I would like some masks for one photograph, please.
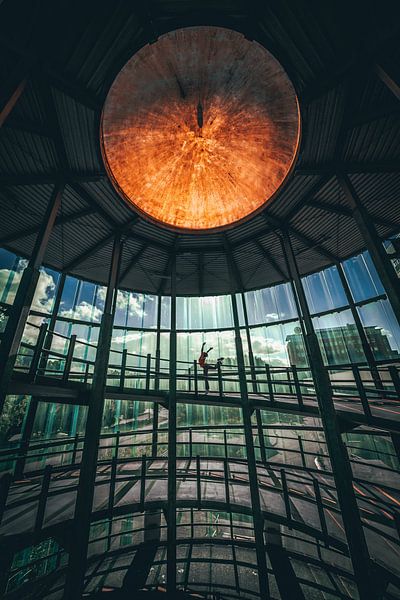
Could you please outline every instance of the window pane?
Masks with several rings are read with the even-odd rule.
[[[330,365],[364,362],[366,361],[359,335],[350,310],[343,311],[334,313],[320,317],[313,318],[313,322],[323,356],[325,364]]]
[[[182,297],[177,297],[177,329],[185,330],[204,329],[212,329],[233,327],[233,320],[231,300],[230,296],[215,296],[194,298]]]
[[[257,366],[262,366],[265,364],[272,366],[287,366],[294,364],[299,367],[307,365],[306,355],[304,347],[302,333],[298,322],[258,327],[250,330],[251,341],[255,364]]]
[[[297,317],[297,312],[290,284],[283,284],[255,291],[245,292],[245,298],[248,317],[249,325],[292,319]]]
[[[0,249],[0,303],[13,304],[15,297],[22,275],[23,271],[27,265],[27,261],[15,256],[14,254],[3,249]]]
[[[353,257],[343,262],[343,266],[347,280],[353,296],[354,301],[358,302],[385,293],[371,258],[367,251],[355,257]]]
[[[400,329],[389,302],[385,299],[362,306],[358,308],[359,314],[367,337],[374,355],[377,360],[383,360],[398,357],[400,348]]]
[[[323,312],[344,306],[348,304],[346,296],[340,280],[340,277],[336,267],[334,266],[303,278],[303,285],[308,305],[311,313],[316,313]]]

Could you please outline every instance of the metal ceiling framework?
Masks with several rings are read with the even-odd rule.
[[[169,293],[170,256],[176,251],[178,295],[229,293],[228,261],[235,265],[234,272],[238,292],[286,280],[284,259],[275,233],[285,229],[294,238],[301,276],[338,262],[368,246],[354,221],[354,208],[337,180],[347,179],[356,192],[366,217],[378,228],[379,238],[386,238],[400,230],[399,198],[400,138],[398,23],[389,13],[371,14],[366,10],[361,20],[354,6],[344,18],[337,8],[324,9],[302,1],[289,6],[282,1],[268,5],[240,2],[175,2],[160,0],[145,4],[86,2],[84,8],[73,2],[60,2],[56,11],[48,0],[40,3],[21,1],[1,4],[0,47],[2,51],[1,72],[5,82],[0,97],[0,198],[0,238],[1,245],[25,257],[32,253],[32,236],[40,230],[49,195],[39,199],[41,186],[61,183],[74,194],[74,207],[65,199],[66,214],[58,215],[43,263],[50,267],[100,283],[107,283],[101,259],[96,267],[91,260],[107,247],[118,231],[135,246],[124,245],[122,287],[152,293]],[[299,159],[291,178],[268,208],[247,222],[218,234],[178,234],[143,220],[127,207],[109,182],[100,156],[99,125],[101,111],[109,86],[122,65],[136,50],[165,32],[185,25],[214,24],[233,28],[265,45],[283,64],[296,87],[302,111],[303,139]],[[344,243],[332,230],[332,218],[353,219],[352,237]],[[361,188],[376,177],[375,197],[366,208]],[[148,275],[141,263],[149,252],[152,257],[152,273]],[[65,225],[69,234],[64,240],[67,258],[59,250]],[[65,32],[57,36],[56,21],[65,18]],[[246,267],[250,243],[252,266]],[[27,209],[35,211],[34,223]],[[378,183],[383,173],[385,185]],[[213,261],[212,271],[206,268]]]

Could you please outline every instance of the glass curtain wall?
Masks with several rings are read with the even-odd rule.
[[[325,363],[330,367],[366,363],[359,330],[353,316],[356,310],[376,361],[381,362],[398,360],[400,350],[400,334],[399,327],[369,254],[365,252],[343,262],[343,270],[351,295],[351,307],[337,269],[333,266],[303,278],[304,288]],[[71,368],[77,380],[92,373],[101,319],[103,312],[106,288],[68,275],[60,293],[57,316],[52,314],[61,279],[60,273],[43,267],[36,291],[17,364],[20,369],[28,368],[40,326],[53,318],[54,333],[48,341],[55,354],[46,361],[47,372],[63,370],[72,334],[77,337],[73,356],[80,362],[73,362]],[[265,366],[284,369],[293,365],[299,369],[299,377],[308,377],[308,361],[292,286],[286,283],[236,295],[245,363],[254,367],[256,380],[265,381]],[[145,388],[145,372],[149,359],[152,381],[158,369],[160,390],[168,387],[168,368],[170,316],[170,298],[119,290],[118,295],[108,376],[111,383],[125,356],[128,369],[125,387]],[[178,373],[190,373],[198,359],[203,342],[212,349],[209,359],[211,363],[219,357],[224,357],[223,367],[226,380],[230,369],[235,370],[237,362],[231,296],[211,297],[177,297],[177,345]],[[62,435],[75,436],[84,427],[81,408],[70,406],[61,407],[53,403],[39,403],[35,419],[33,436],[46,439]],[[106,404],[104,432],[124,430],[136,423],[148,423],[151,418],[149,406],[144,402],[110,399]],[[5,250],[0,250],[0,323],[4,326],[8,311],[13,302],[26,261]],[[195,426],[211,421],[218,423],[222,413],[220,408],[205,406],[181,405],[180,419]],[[0,428],[3,446],[20,433],[23,418],[17,417],[13,420],[4,419]],[[233,379],[224,383],[226,391],[238,391],[238,383]],[[217,389],[217,377],[211,373],[210,381],[211,389]],[[178,382],[178,389],[184,390],[188,380]],[[259,391],[263,391],[266,384],[260,384]]]

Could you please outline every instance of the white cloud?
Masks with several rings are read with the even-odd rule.
[[[84,321],[100,322],[103,312],[97,307],[92,305],[85,301],[83,301],[73,309],[63,310],[59,311],[61,316],[67,318],[72,318]]]

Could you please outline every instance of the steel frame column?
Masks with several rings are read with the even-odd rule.
[[[372,572],[372,566],[355,495],[352,482],[352,473],[346,449],[341,436],[339,423],[334,405],[331,385],[328,372],[325,368],[317,336],[314,330],[307,302],[290,239],[289,232],[283,231],[283,250],[288,266],[289,273],[293,281],[296,294],[301,310],[305,333],[305,344],[315,385],[321,419],[323,426],[338,497],[348,544],[350,556],[360,597],[360,600],[377,600],[379,595],[375,586],[375,578]]]
[[[254,446],[251,418],[251,409],[249,402],[245,369],[243,347],[240,332],[236,295],[232,292],[231,296],[235,336],[235,343],[237,356],[239,376],[239,383],[241,399],[241,405],[246,445],[246,450],[252,507],[258,571],[260,598],[266,600],[270,599],[268,580],[266,553],[264,539],[264,519],[262,514],[258,484],[258,478]]]
[[[42,224],[38,233],[33,251],[27,267],[24,271],[8,319],[0,347],[0,413],[3,407],[12,375],[18,351],[37,285],[40,274],[39,267],[41,266],[60,205],[64,189],[64,184],[60,184],[55,187],[47,207]]]
[[[400,325],[400,281],[397,276],[389,257],[387,254],[371,220],[365,208],[362,204],[349,178],[345,175],[337,175],[338,181],[353,212],[353,217],[365,242],[379,276],[381,280],[393,310]]]
[[[169,346],[170,352],[169,393],[168,410],[168,497],[167,520],[167,589],[169,597],[174,598],[176,590],[176,488],[177,484],[176,477],[176,437],[177,433],[176,428],[176,392],[177,384],[176,380],[177,350],[176,317],[176,254],[175,250],[171,260],[171,319],[170,342]]]
[[[155,374],[154,387],[155,391],[158,391],[160,386],[159,375],[160,367],[161,363],[160,361],[161,321],[161,303],[162,299],[161,295],[158,296],[157,317],[156,351],[155,368]],[[153,457],[157,456],[158,450],[158,428],[159,406],[156,401],[153,405],[153,420],[152,443],[152,455]]]
[[[81,597],[83,591],[90,531],[90,525],[97,467],[98,449],[101,431],[104,407],[109,355],[111,344],[122,249],[121,237],[117,234],[114,241],[108,284],[103,315],[101,321],[93,377],[92,387],[89,393],[89,403],[77,496],[75,508],[74,522],[71,532],[69,561],[64,598],[68,600],[75,600]]]

